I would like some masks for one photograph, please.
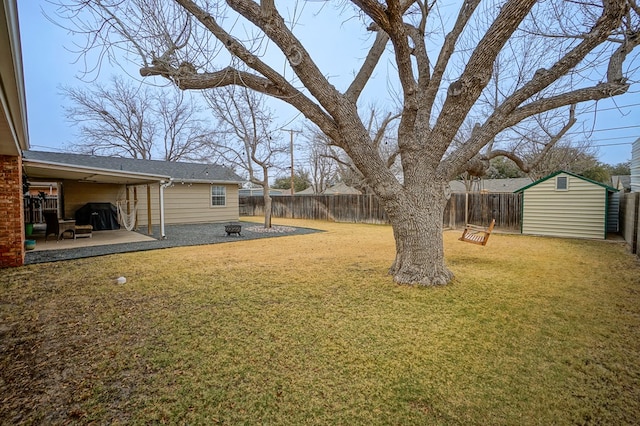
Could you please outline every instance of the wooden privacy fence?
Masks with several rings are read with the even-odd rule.
[[[341,222],[364,223],[389,223],[387,215],[375,195],[322,195],[272,196],[272,217],[311,219]],[[467,194],[453,193],[443,214],[443,222],[444,226],[455,228],[464,227],[467,222],[479,225],[488,225],[492,218],[496,218],[496,228],[520,230],[521,204],[520,194],[506,193],[491,193],[485,194],[477,193]],[[264,201],[262,196],[240,197],[240,214],[244,216],[264,216]]]
[[[640,255],[640,192],[624,193],[620,201],[620,215],[621,233],[628,245],[631,252]]]

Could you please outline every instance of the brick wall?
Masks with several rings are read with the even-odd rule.
[[[20,157],[10,156],[0,156],[0,268],[15,266],[21,266],[24,262],[24,222],[22,202],[22,162]]]

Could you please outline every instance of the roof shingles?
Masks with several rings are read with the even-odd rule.
[[[196,182],[241,183],[245,181],[240,177],[229,167],[215,164],[160,161],[88,155],[69,153],[59,153],[39,151],[24,151],[23,156],[26,160],[30,160],[63,165],[89,167],[106,170],[112,170],[148,174],[156,176],[163,175],[171,177],[174,181],[183,182]]]

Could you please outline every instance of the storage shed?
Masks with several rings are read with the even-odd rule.
[[[522,194],[522,211],[521,230],[522,234],[578,238],[605,239],[608,230],[615,232],[618,227],[618,205],[615,201],[618,190],[606,185],[569,172],[559,171],[515,191]]]

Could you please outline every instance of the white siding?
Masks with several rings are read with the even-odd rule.
[[[556,177],[552,177],[525,190],[523,196],[522,234],[541,235],[578,238],[590,238],[605,239],[605,233],[606,204],[607,190],[601,186],[567,174],[562,173],[557,176],[566,176],[568,180],[568,191],[556,191]]]
[[[226,206],[211,206],[211,184],[176,184],[164,190],[165,216],[165,224],[180,224],[237,221],[239,217],[238,192],[238,185],[221,185],[226,187]],[[147,186],[137,186],[138,214],[138,224],[145,227],[148,223],[147,214]],[[152,224],[158,225],[160,221],[159,216],[159,185],[151,185],[151,202]],[[134,200],[133,188],[129,188],[130,200]]]
[[[640,192],[640,137],[632,144],[632,157],[630,169],[631,175],[631,192]]]

